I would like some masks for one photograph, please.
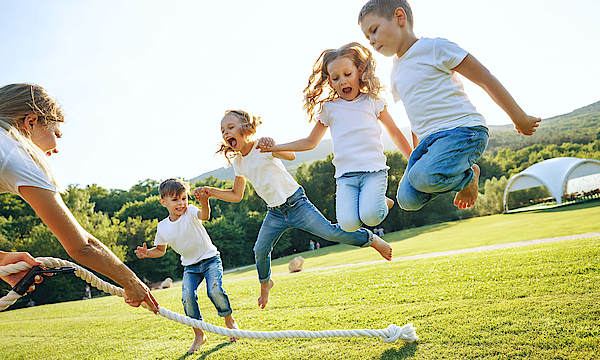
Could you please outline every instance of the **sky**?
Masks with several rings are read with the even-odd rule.
[[[356,41],[370,47],[357,22],[357,15],[366,0],[308,0],[291,2],[278,0],[191,1],[187,0],[155,1],[151,0],[95,1],[67,0],[58,1],[0,0],[0,86],[21,82],[40,84],[57,98],[67,113],[62,138],[58,140],[59,152],[49,159],[62,184],[96,185],[109,189],[127,189],[145,179],[162,180],[172,177],[189,179],[227,164],[222,156],[214,154],[221,140],[220,121],[226,109],[243,109],[263,120],[257,136],[269,136],[281,143],[307,136],[313,128],[302,112],[302,94],[313,65],[322,51]],[[412,0],[411,4],[415,20],[414,30],[416,37],[444,37],[460,45],[487,67],[502,83],[527,113],[543,119],[566,113],[600,100],[600,28],[597,24],[600,7],[598,0],[500,0]],[[490,125],[510,124],[511,120],[479,87],[464,79],[466,93]],[[390,113],[400,128],[409,127],[402,103],[395,104],[389,91],[386,96]],[[376,54],[378,76],[388,88],[392,59]]]

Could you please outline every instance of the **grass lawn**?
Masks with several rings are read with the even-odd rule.
[[[388,234],[384,238],[393,248],[393,255],[397,257],[498,244],[587,233],[600,231],[600,200],[557,208],[510,214],[503,214],[443,223],[404,230]],[[383,259],[376,251],[370,248],[360,248],[341,244],[299,254],[305,258],[303,269],[308,269],[329,266],[357,263]],[[288,262],[297,254],[273,260],[272,265],[272,273],[288,273]],[[248,277],[256,277],[255,267],[249,266],[225,275],[225,279],[234,279]]]
[[[242,339],[235,343],[222,336],[210,334],[208,342],[196,353],[187,357],[185,353],[193,339],[191,328],[151,314],[147,310],[130,308],[120,298],[109,297],[0,312],[0,359],[312,359],[571,359],[599,359],[600,354],[600,237],[425,259],[365,265],[277,276],[266,310],[256,308],[258,286],[255,278],[225,282],[238,324],[245,330],[275,330],[382,329],[393,323],[400,326],[412,321],[421,339],[413,344],[396,343],[387,344],[377,339],[361,338],[266,340]],[[491,217],[450,223],[393,234],[388,237],[401,236],[393,243],[396,256],[401,248],[412,254],[491,244],[494,238],[491,233],[503,233],[507,242],[529,239],[523,229],[528,228],[534,238],[567,235],[568,222],[561,225],[562,216],[579,225],[573,234],[597,231],[598,208],[582,207],[556,215],[558,210],[500,216],[496,221],[505,223],[496,230],[495,223],[477,223]],[[183,314],[180,286],[154,292],[162,306]],[[201,288],[199,302],[206,321],[218,325],[224,324]],[[474,231],[481,234],[478,241],[468,234]],[[539,221],[527,227],[527,221]],[[341,257],[328,254],[332,260]]]

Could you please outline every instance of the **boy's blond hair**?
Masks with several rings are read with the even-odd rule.
[[[176,178],[171,178],[163,181],[159,186],[159,196],[163,199],[172,195],[178,196],[184,193],[189,193],[190,187],[189,183]]]
[[[391,20],[397,8],[401,8],[405,11],[408,23],[412,29],[414,23],[412,11],[410,6],[406,0],[370,0],[363,6],[358,16],[358,20],[359,26],[365,16],[372,13],[376,15],[384,18],[388,20]]]
[[[370,50],[361,44],[356,42],[352,42],[343,46],[338,49],[330,49],[323,51],[313,67],[313,71],[309,79],[308,85],[304,90],[304,107],[310,122],[314,116],[322,111],[323,103],[334,100],[340,97],[331,86],[329,82],[330,75],[327,68],[330,63],[340,58],[348,58],[357,68],[361,69],[359,75],[359,90],[373,98],[378,99],[383,86],[375,74],[376,63]]]

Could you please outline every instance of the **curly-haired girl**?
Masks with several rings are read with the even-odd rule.
[[[246,179],[252,184],[257,194],[266,202],[268,209],[253,249],[261,288],[258,306],[262,308],[266,306],[270,290],[275,283],[271,278],[271,254],[273,247],[287,229],[298,228],[333,242],[339,242],[360,247],[374,247],[387,261],[392,259],[392,250],[388,243],[367,229],[362,228],[352,232],[343,231],[339,225],[330,223],[307,198],[303,189],[286,170],[280,159],[289,160],[295,159],[295,153],[287,151],[274,151],[267,153],[259,151],[254,141],[250,140],[261,120],[241,110],[231,110],[226,112],[221,122],[221,131],[224,142],[218,152],[222,152],[232,164],[236,174],[232,189],[222,189],[211,187],[203,187],[195,189],[194,194],[199,200],[203,196],[213,197],[230,202],[239,202],[243,197]]]
[[[325,50],[315,64],[307,86],[304,91],[305,98],[304,107],[311,121],[315,119],[316,123],[310,135],[306,138],[277,146],[271,138],[261,138],[258,142],[262,152],[289,151],[304,151],[313,149],[319,142],[329,126],[331,133],[333,147],[336,184],[336,214],[339,225],[346,231],[355,231],[363,224],[375,226],[383,222],[394,202],[385,196],[387,188],[387,171],[386,158],[383,152],[384,147],[381,138],[382,131],[379,120],[395,144],[408,160],[412,150],[410,145],[395,123],[386,109],[386,103],[378,96],[383,88],[375,74],[375,62],[369,49],[354,41],[337,49]]]

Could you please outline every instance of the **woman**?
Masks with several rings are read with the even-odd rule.
[[[12,84],[0,88],[0,193],[9,192],[21,196],[31,207],[57,238],[68,253],[74,260],[112,279],[124,287],[126,296],[125,302],[132,306],[138,306],[145,301],[151,310],[156,313],[158,304],[146,285],[100,241],[83,229],[63,202],[51,169],[45,158],[58,152],[56,140],[62,136],[60,128],[65,119],[63,111],[59,103],[40,86],[28,84]],[[36,264],[28,255],[0,252],[0,265],[5,265],[17,259],[28,259],[30,264]],[[20,275],[1,278],[14,286],[25,274]]]

